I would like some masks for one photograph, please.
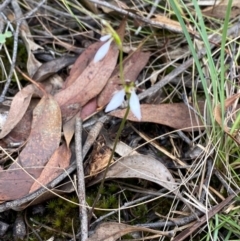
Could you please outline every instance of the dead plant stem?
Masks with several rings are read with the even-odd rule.
[[[86,241],[88,237],[88,223],[87,212],[86,201],[85,184],[83,164],[82,149],[82,121],[80,117],[77,117],[75,121],[75,140],[76,160],[77,173],[78,187],[78,193],[77,193],[79,201],[79,213],[80,225],[81,237],[81,241]]]

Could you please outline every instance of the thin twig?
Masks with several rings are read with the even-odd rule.
[[[12,58],[12,62],[8,77],[7,78],[4,88],[0,97],[0,103],[2,103],[4,101],[5,97],[6,94],[10,85],[12,76],[15,68],[17,55],[18,43],[18,39],[21,25],[24,20],[24,19],[28,18],[34,14],[45,2],[47,0],[42,0],[36,7],[29,12],[28,12],[24,18],[18,19],[17,26],[16,24],[16,29],[14,35],[14,42]],[[16,0],[12,0],[12,5],[14,9],[20,9],[20,8],[17,1]]]
[[[148,89],[147,89],[142,93],[138,95],[139,99],[141,100],[154,94],[167,84],[173,79],[183,72],[188,68],[194,63],[194,59],[192,58],[190,58],[190,59],[184,62],[184,63],[180,65],[167,75],[161,79],[162,80],[158,82],[153,86]],[[215,43],[210,45],[212,46],[210,47],[214,47],[217,43],[221,42],[222,36],[218,34],[211,36],[209,42]],[[230,35],[236,36],[237,33],[238,35],[239,23],[238,21],[237,23],[228,30],[228,36],[232,36]],[[206,51],[207,50],[203,49],[198,52],[198,58],[201,59],[206,53]]]
[[[10,2],[12,0],[5,0],[0,6],[0,12],[2,12]]]
[[[228,178],[224,178],[220,172],[216,169],[214,169],[214,173],[215,175],[225,188],[226,190],[230,195],[235,194],[237,193],[231,188],[230,183],[229,183],[225,180]]]
[[[146,18],[149,19],[151,18],[155,11],[157,7],[161,0],[155,0],[155,1],[152,5],[151,9]],[[138,35],[142,28],[142,26],[139,26],[135,33],[135,35]]]
[[[78,189],[79,209],[80,226],[81,236],[81,241],[83,241],[87,240],[88,236],[88,221],[87,212],[86,201],[85,197],[86,197],[85,189],[84,172],[83,168],[82,147],[82,122],[81,118],[77,117],[75,123],[75,141],[76,159],[77,173],[78,185]]]
[[[200,201],[202,204],[206,196],[206,189],[207,188],[207,190],[210,184],[211,176],[213,169],[213,163],[211,159],[210,158],[206,160],[207,162],[207,172],[205,178],[205,180],[203,184],[206,187],[206,188],[204,188],[203,188],[200,199]]]
[[[212,209],[208,211],[209,212],[202,217],[201,217],[200,221],[196,221],[193,225],[185,230],[175,237],[172,241],[179,241],[186,240],[186,238],[192,234],[192,233],[198,229],[206,222],[216,214],[228,204],[230,203],[230,201],[236,196],[233,194],[229,196],[226,199],[220,203],[212,208]]]
[[[118,7],[109,3],[105,1],[97,0],[89,0],[89,1],[99,5],[102,6],[103,6],[116,11],[123,15],[125,15],[131,17],[131,18],[139,20],[150,25],[154,27],[157,27],[167,29],[174,32],[181,33],[183,31],[169,24],[168,25],[164,23],[157,21],[152,20],[142,16],[135,14],[131,12]]]

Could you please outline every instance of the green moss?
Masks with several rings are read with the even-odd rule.
[[[46,208],[45,212],[43,216],[36,215],[33,219],[46,226],[50,228],[49,229],[41,227],[38,231],[39,236],[45,240],[49,239],[54,233],[54,238],[66,238],[61,232],[72,234],[74,228],[76,234],[79,227],[79,206],[72,203],[61,198],[56,198],[49,200],[46,204]],[[75,195],[67,195],[63,197],[77,203],[79,198]],[[34,234],[30,235],[31,239],[36,241]],[[37,229],[35,224],[33,227]],[[55,232],[51,230],[55,230]]]

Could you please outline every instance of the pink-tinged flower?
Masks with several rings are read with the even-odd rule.
[[[139,100],[137,95],[135,92],[135,88],[133,87],[129,88],[127,87],[115,93],[107,106],[105,110],[105,112],[109,112],[118,108],[123,103],[125,95],[128,94],[130,94],[129,102],[130,110],[139,121],[141,120],[141,112]]]
[[[94,60],[93,59],[94,63],[95,63],[102,60],[107,54],[110,48],[111,43],[113,40],[113,38],[111,34],[107,34],[109,35],[102,36],[100,39],[100,41],[108,41],[102,45],[98,50],[95,55]]]

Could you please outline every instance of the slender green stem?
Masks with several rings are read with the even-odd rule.
[[[103,190],[104,186],[105,179],[108,171],[115,152],[118,141],[125,124],[127,117],[129,113],[130,108],[129,104],[128,104],[124,117],[125,118],[123,118],[118,131],[117,134],[116,139],[115,137],[114,145],[112,150],[111,155],[108,162],[105,170],[103,176],[101,183],[99,188],[95,199],[89,214],[89,221],[91,220],[92,214],[97,203]]]
[[[119,56],[119,63],[120,67],[119,65],[120,78],[121,82],[124,87],[125,83],[123,69],[123,52],[121,48]]]

